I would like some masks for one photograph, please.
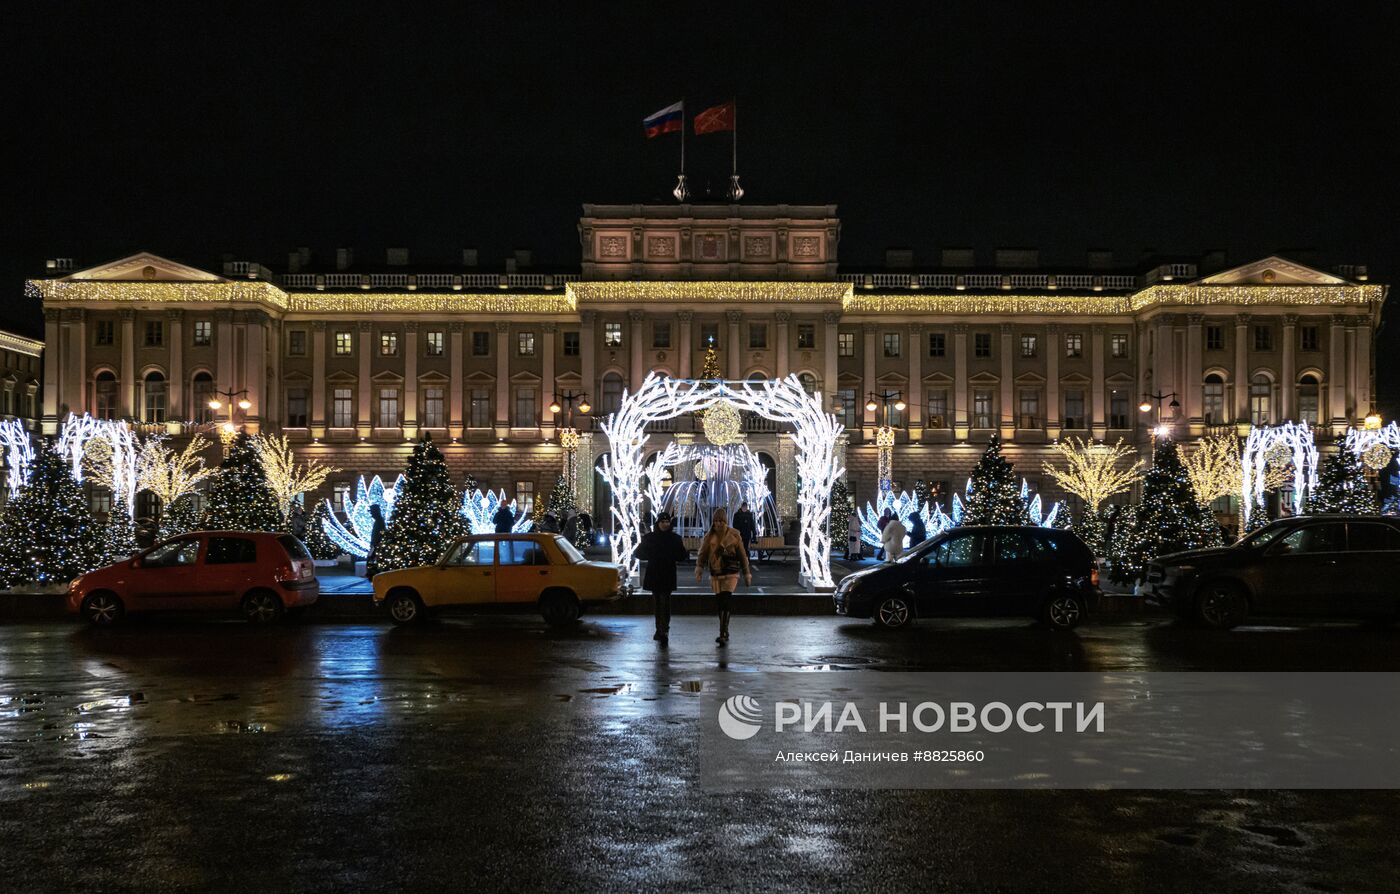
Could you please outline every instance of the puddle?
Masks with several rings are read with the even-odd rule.
[[[263,733],[272,731],[276,728],[270,724],[232,720],[228,720],[220,724],[216,724],[214,728],[216,732],[229,733]]]
[[[687,681],[680,681],[670,684],[669,688],[673,691],[679,692],[685,694],[700,694],[704,692],[711,692],[715,690],[714,683],[710,681],[692,680]]]
[[[1306,847],[1308,842],[1298,831],[1288,827],[1258,824],[1247,824],[1239,827],[1244,831],[1269,840],[1271,844],[1281,847],[1296,848]]]
[[[612,686],[588,688],[579,690],[579,692],[604,696],[608,696],[622,694],[629,694],[635,692],[637,688],[637,684],[633,683],[625,683]]]

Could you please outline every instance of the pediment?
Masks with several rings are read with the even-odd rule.
[[[1135,381],[1133,377],[1125,373],[1120,372],[1109,376],[1104,381],[1110,385],[1130,385]]]
[[[1087,385],[1091,384],[1091,379],[1083,374],[1077,373],[1071,373],[1061,377],[1059,381],[1063,384],[1078,385]]]
[[[521,372],[515,374],[510,377],[510,382],[521,383],[538,383],[542,381],[539,375],[529,372]]]
[[[357,380],[357,376],[350,372],[344,370],[340,370],[326,375],[326,381],[330,383],[347,383],[354,384]]]
[[[229,282],[224,277],[155,255],[149,252],[140,252],[130,256],[73,273],[63,279],[67,281],[139,281],[190,282],[218,283]]]
[[[436,384],[441,383],[445,383],[450,381],[449,377],[437,371],[430,371],[424,373],[417,378],[419,382]]]
[[[312,381],[312,377],[304,372],[296,371],[290,371],[283,376],[284,383],[304,383]]]
[[[370,377],[372,382],[378,382],[399,383],[403,382],[403,375],[389,371],[383,371]]]
[[[1036,385],[1046,383],[1046,377],[1033,372],[1026,372],[1021,374],[1014,379],[1015,383],[1019,385]]]
[[[1199,285],[1346,285],[1348,281],[1335,275],[1277,256],[1270,256],[1255,262],[1216,273],[1199,281]]]
[[[954,379],[946,374],[939,372],[935,372],[924,377],[922,381],[926,384],[940,385],[941,386],[954,384]]]
[[[983,384],[997,384],[1001,379],[996,375],[989,372],[982,372],[968,378],[969,383],[974,385]]]
[[[486,373],[479,371],[475,371],[463,377],[465,382],[480,383],[492,383],[495,381],[494,377]]]

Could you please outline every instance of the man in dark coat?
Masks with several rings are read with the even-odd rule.
[[[745,551],[750,551],[757,532],[756,527],[756,520],[747,502],[743,502],[733,517],[732,525],[741,537]]]
[[[496,533],[510,533],[514,524],[516,519],[515,515],[507,503],[501,502],[498,509],[493,517],[493,521]]]
[[[909,534],[911,547],[920,543],[928,539],[927,529],[920,511],[916,509],[910,516]]]
[[[643,588],[652,592],[655,600],[656,631],[653,638],[663,647],[667,645],[671,610],[671,596],[677,585],[677,563],[689,561],[689,554],[683,540],[673,529],[673,521],[670,515],[663,512],[658,516],[653,530],[643,536],[635,553],[638,558],[647,561],[642,582]]]

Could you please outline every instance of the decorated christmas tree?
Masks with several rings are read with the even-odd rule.
[[[455,538],[468,532],[466,521],[458,512],[460,502],[451,482],[449,472],[442,454],[430,438],[425,437],[415,445],[395,501],[393,513],[378,550],[371,555],[367,573],[371,576],[380,572],[436,563],[447,545]]]
[[[208,530],[276,531],[282,530],[283,520],[277,498],[269,486],[261,462],[247,435],[240,433],[229,445],[221,465],[212,477],[207,493],[206,510],[202,528]]]
[[[551,514],[562,524],[570,514],[577,510],[574,495],[568,486],[567,478],[560,473],[548,498],[546,505],[546,511]]]
[[[1092,511],[1085,509],[1078,518],[1072,520],[1070,527],[1089,547],[1095,556],[1106,556],[1106,544],[1107,526],[1101,512]],[[1056,527],[1060,527],[1061,518],[1067,518],[1071,515],[1067,509],[1063,509],[1056,520]]]
[[[29,481],[8,504],[0,521],[0,586],[11,587],[23,584],[48,585],[65,583],[99,564],[104,539],[102,527],[92,517],[81,489],[73,479],[67,461],[46,447],[37,450],[29,468]]]
[[[829,528],[832,544],[845,544],[847,540],[847,533],[850,515],[853,511],[853,501],[846,479],[842,477],[835,480],[832,485],[830,496],[830,523]]]
[[[1305,511],[1310,514],[1325,513],[1378,514],[1378,507],[1375,492],[1366,477],[1364,468],[1359,457],[1343,445],[1338,443],[1337,451],[1323,460],[1318,471],[1318,483],[1306,499]]]
[[[308,520],[304,541],[307,548],[314,558],[320,560],[330,560],[335,559],[343,552],[329,537],[325,532],[324,522],[330,515],[330,510],[325,500],[319,500],[316,505]]]
[[[1208,507],[1198,503],[1188,474],[1174,443],[1169,438],[1159,438],[1155,449],[1153,465],[1144,475],[1142,503],[1138,507],[1121,548],[1120,567],[1115,568],[1115,577],[1126,582],[1141,577],[1149,560],[1157,557],[1181,551],[1222,545],[1221,530]]]
[[[202,520],[202,512],[198,509],[195,494],[186,494],[178,497],[171,503],[162,509],[159,525],[159,536],[163,539],[172,537],[198,529]]]
[[[961,525],[1024,525],[1030,523],[1029,509],[1021,493],[1021,483],[1015,473],[1013,465],[1002,456],[999,436],[993,435],[971,476],[971,488],[967,496]]]
[[[113,564],[127,560],[138,551],[134,522],[127,510],[126,504],[119,499],[114,501],[104,530],[102,564]]]
[[[718,362],[716,349],[712,342],[707,348],[698,379],[704,381],[716,381],[724,378]],[[692,415],[697,422],[703,421],[705,410],[695,410]]]

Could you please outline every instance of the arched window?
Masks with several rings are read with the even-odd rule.
[[[151,371],[144,380],[144,421],[148,423],[165,423],[167,395],[167,385],[164,375],[157,371]]]
[[[606,417],[619,411],[621,405],[623,389],[623,379],[617,372],[609,372],[603,376],[602,382],[601,399],[599,409],[602,416]]]
[[[1271,418],[1271,402],[1272,382],[1268,377],[1262,374],[1256,374],[1253,378],[1250,385],[1250,408],[1251,424],[1257,426],[1266,426],[1270,424]]]
[[[1205,425],[1220,425],[1226,423],[1225,412],[1225,384],[1222,377],[1218,374],[1213,373],[1206,376],[1203,383],[1203,412]]]
[[[115,419],[117,414],[117,396],[118,384],[115,374],[109,371],[103,371],[96,376],[94,384],[94,400],[93,415],[100,419]]]
[[[799,380],[804,390],[810,395],[816,391],[818,386],[817,379],[813,374],[804,372],[799,375]]]
[[[214,410],[208,405],[214,396],[214,384],[212,376],[207,372],[198,372],[192,380],[193,414],[193,421],[200,423],[209,423],[214,421]]]
[[[1305,374],[1299,379],[1297,412],[1298,420],[1316,426],[1319,421],[1320,399],[1320,384],[1316,376],[1309,374]]]

